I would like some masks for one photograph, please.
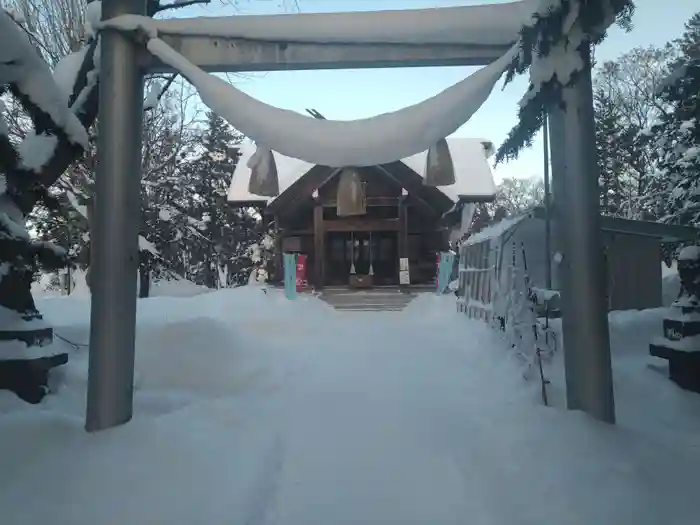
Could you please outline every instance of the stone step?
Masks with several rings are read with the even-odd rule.
[[[360,311],[364,312],[383,311],[402,311],[412,300],[415,295],[408,293],[403,293],[397,290],[379,290],[375,289],[369,290],[360,290],[356,291],[344,289],[335,289],[333,290],[325,290],[320,298],[339,311]]]
[[[406,305],[370,305],[354,304],[352,305],[332,305],[336,310],[343,311],[402,311]]]

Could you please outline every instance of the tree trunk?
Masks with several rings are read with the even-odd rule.
[[[150,295],[150,271],[142,266],[139,270],[139,278],[140,282],[139,289],[139,298],[148,298]]]
[[[150,289],[151,281],[150,277],[151,273],[150,256],[149,252],[141,252],[139,268],[139,298],[148,298],[150,295]]]

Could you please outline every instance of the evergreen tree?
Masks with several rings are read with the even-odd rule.
[[[478,203],[474,212],[471,225],[469,232],[471,234],[477,233],[482,230],[490,224],[492,220],[492,217],[489,211],[487,204],[483,203]]]
[[[598,160],[601,170],[601,212],[632,218],[642,218],[649,210],[645,202],[654,169],[653,153],[654,147],[651,140],[651,126],[666,110],[659,96],[659,87],[668,75],[670,62],[676,57],[677,51],[672,44],[657,48],[653,46],[636,48],[600,65],[594,80],[594,101],[597,125],[598,151]]]
[[[227,201],[228,188],[239,156],[238,147],[242,139],[241,135],[233,130],[225,121],[210,111],[207,115],[207,127],[202,136],[202,148],[188,166],[186,177],[187,194],[185,199],[189,217],[197,223],[189,227],[187,272],[193,281],[214,288],[226,287],[246,283],[253,265],[249,250],[251,245],[260,241],[262,224],[258,215],[252,210],[231,207]]]
[[[599,183],[600,193],[600,210],[603,215],[614,216],[623,215],[623,205],[628,193],[624,178],[626,167],[630,161],[633,130],[623,125],[618,107],[607,94],[604,90],[597,89],[594,98],[594,105],[596,129],[596,138],[597,158],[600,175]]]
[[[657,169],[648,195],[663,222],[700,226],[700,53],[700,14],[696,14],[686,25],[686,30],[683,36],[675,42],[681,52],[681,57],[676,64],[676,68],[661,93],[661,97],[669,109],[652,129],[655,139]]]
[[[700,11],[691,17],[685,25],[685,33],[678,39],[674,43],[679,50],[682,57],[691,58],[689,59],[700,57]]]
[[[654,177],[649,196],[653,199],[662,221],[690,225],[700,226],[700,57],[689,61],[677,72],[675,80],[664,90],[662,96],[674,108],[661,118],[661,123],[653,128],[657,150],[658,169]]]

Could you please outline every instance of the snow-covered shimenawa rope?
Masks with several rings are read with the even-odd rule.
[[[541,127],[546,110],[558,106],[563,108],[562,89],[576,82],[580,73],[588,67],[590,46],[599,43],[605,37],[607,28],[616,21],[624,27],[629,27],[634,5],[633,0],[540,0],[539,6],[530,23],[525,24],[520,34],[520,51],[508,68],[506,84],[516,76],[529,70],[530,84],[528,90],[519,105],[519,120],[497,152],[496,163],[516,158],[521,150],[531,144],[534,136]]]
[[[518,47],[514,46],[499,59],[432,98],[395,112],[353,121],[339,121],[315,119],[295,112],[270,106],[251,97],[230,84],[194,65],[158,38],[156,24],[149,18],[128,15],[104,22],[101,26],[145,33],[148,39],[147,48],[150,53],[180,73],[196,87],[203,102],[212,110],[261,147],[314,164],[340,168],[348,166],[370,166],[388,163],[428,150],[463,125],[482,105],[505,70],[517,55]]]

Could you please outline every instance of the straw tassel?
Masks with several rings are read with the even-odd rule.
[[[255,153],[251,156],[246,165],[250,170],[250,176],[248,188],[249,193],[256,195],[267,197],[275,197],[280,194],[279,187],[279,179],[276,164],[273,153],[269,148],[258,146]]]
[[[364,215],[366,212],[366,203],[363,186],[359,171],[354,168],[346,168],[341,171],[337,191],[337,215],[340,217],[347,216]]]
[[[427,154],[424,181],[424,185],[435,186],[449,186],[456,182],[453,162],[446,139],[440,139],[437,144],[429,149]]]
[[[356,274],[355,261],[355,242],[354,233],[351,233],[351,263],[350,272],[351,276]]]

